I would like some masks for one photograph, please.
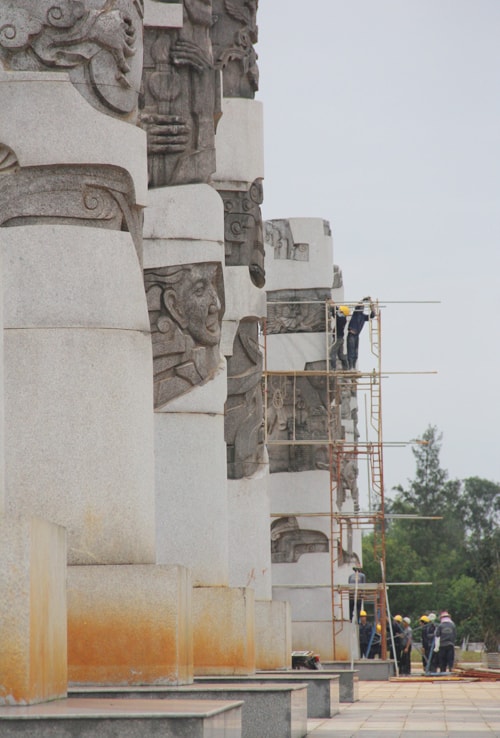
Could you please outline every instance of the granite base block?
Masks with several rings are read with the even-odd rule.
[[[71,691],[71,697],[94,698],[105,699],[106,703],[121,698],[132,700],[150,698],[157,702],[162,699],[169,702],[183,700],[197,701],[210,700],[222,700],[232,702],[243,701],[241,712],[241,738],[302,738],[307,735],[307,685],[303,683],[292,684],[274,683],[232,683],[228,680],[177,687],[147,687],[131,689],[93,688],[83,688]]]
[[[173,699],[168,702],[157,699],[105,699],[72,698],[35,706],[0,708],[0,735],[4,738],[17,738],[21,735],[25,738],[92,738],[96,737],[103,738],[160,738],[241,738],[241,701],[189,701]]]
[[[306,683],[308,687],[307,706],[307,718],[330,718],[339,713],[340,693],[340,676],[318,672],[301,670],[289,671],[283,673],[277,672],[260,671],[256,673],[256,678],[265,679],[268,684],[271,680],[282,683]]]

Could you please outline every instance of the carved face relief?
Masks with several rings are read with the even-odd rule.
[[[90,104],[104,112],[124,118],[135,112],[140,88],[142,69],[142,34],[143,0],[6,0],[0,7],[0,65],[7,70],[67,70],[73,83]]]
[[[179,325],[188,332],[197,343],[207,346],[219,345],[220,337],[220,331],[221,303],[218,296],[215,281],[216,266],[208,267],[200,265],[191,267],[177,287],[164,291],[163,298],[165,306],[172,316],[178,321]]]
[[[159,407],[175,397],[185,393],[193,387],[206,381],[212,377],[220,363],[219,345],[223,310],[223,293],[222,268],[220,264],[200,263],[145,270],[144,276],[152,334],[155,393],[155,407]]]

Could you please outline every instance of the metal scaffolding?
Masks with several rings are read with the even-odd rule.
[[[345,614],[354,585],[337,583],[336,573],[341,560],[345,541],[351,539],[353,530],[374,529],[374,556],[382,563],[381,571],[385,572],[384,481],[383,466],[381,340],[381,311],[377,300],[369,305],[375,314],[368,322],[370,350],[375,360],[375,368],[368,372],[331,369],[330,363],[330,344],[335,324],[331,328],[329,300],[301,303],[318,308],[321,303],[324,313],[323,323],[325,334],[325,359],[321,368],[316,365],[299,371],[272,371],[268,369],[267,350],[267,324],[263,323],[264,355],[264,407],[267,447],[289,447],[289,459],[298,463],[313,455],[312,449],[327,449],[324,468],[328,467],[330,483],[330,510],[322,513],[330,518],[330,557],[333,655],[336,659],[336,642],[347,621]],[[358,399],[360,392],[366,392],[369,399],[368,421],[372,439],[360,440],[357,428],[352,441],[346,440],[342,414],[343,403],[353,396]],[[357,487],[356,480],[360,458],[367,459],[369,512],[360,512],[359,497],[354,502],[354,512],[341,513],[346,476]],[[300,383],[302,376],[312,379],[326,397],[325,408],[326,416],[305,424],[303,414]],[[382,659],[387,655],[386,632],[386,585],[384,574],[382,583],[360,586],[364,601],[373,602],[375,614],[382,627],[381,635]],[[281,412],[282,418],[288,418],[286,432],[279,438],[269,438],[269,420]],[[283,301],[268,303],[273,306],[291,304]],[[357,303],[342,302],[353,309]],[[305,517],[308,513],[298,512],[297,516]]]

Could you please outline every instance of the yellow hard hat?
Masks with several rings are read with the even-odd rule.
[[[381,632],[382,628],[381,624],[379,623],[377,623],[376,626],[376,630],[379,634]]]
[[[339,309],[346,317],[349,316],[350,312],[350,310],[348,306],[342,305],[338,307],[340,308]]]
[[[362,610],[360,612],[360,617],[361,617],[365,616],[366,618],[367,614],[366,611]]]
[[[420,621],[423,622],[427,623],[430,622],[428,617],[426,615],[422,615],[424,616],[421,616]]]
[[[403,620],[402,616],[398,614],[394,616],[394,620],[396,620],[398,622],[402,622]]]

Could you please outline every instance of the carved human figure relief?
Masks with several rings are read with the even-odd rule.
[[[262,217],[260,205],[263,201],[262,181],[258,179],[253,182],[248,191],[224,190],[217,190],[224,201],[225,251],[225,266],[248,266],[251,280],[257,287],[262,288],[265,282],[263,231]]]
[[[259,78],[259,71],[257,63],[257,54],[254,47],[258,40],[257,14],[258,0],[213,0],[214,20],[212,28],[212,39],[216,69],[221,69],[223,74],[223,91],[224,97],[236,97],[253,99],[258,88]]]
[[[215,127],[220,114],[220,87],[217,83],[218,77],[214,69],[210,31],[212,20],[212,0],[184,0],[184,21],[182,29],[145,28],[143,91],[141,98],[141,124],[147,134],[149,179],[151,187],[193,183],[208,182],[215,169]]]
[[[237,334],[234,341],[233,354],[227,360],[228,384],[228,394],[225,410],[225,440],[227,445],[228,479],[237,479],[252,476],[265,461],[263,403],[261,383],[263,359],[258,340],[258,325],[256,321],[250,320],[240,322]]]
[[[268,383],[268,392],[267,429],[270,472],[301,471],[329,468],[329,453],[326,444],[329,437],[326,381],[323,376],[309,376],[311,377],[271,376]],[[324,362],[319,362],[312,368],[317,369],[324,368]],[[283,444],[279,441],[299,441],[295,444]],[[317,446],[309,441],[318,441]],[[300,444],[301,440],[309,442],[305,444]],[[306,365],[310,370],[313,365]]]
[[[0,6],[0,64],[4,70],[19,71],[67,71],[72,82],[89,103],[103,112],[123,118],[135,119],[142,72],[142,21],[144,13],[143,0],[4,0]]]
[[[219,346],[224,305],[222,265],[214,263],[199,263],[165,267],[145,270],[144,277],[152,335],[154,380],[154,408],[160,408],[168,402],[213,377],[220,364],[220,353]]]
[[[328,314],[325,308],[325,304],[330,295],[330,291],[322,289],[311,289],[307,290],[278,290],[268,292],[267,334],[302,332],[325,332],[327,324],[327,318]]]

